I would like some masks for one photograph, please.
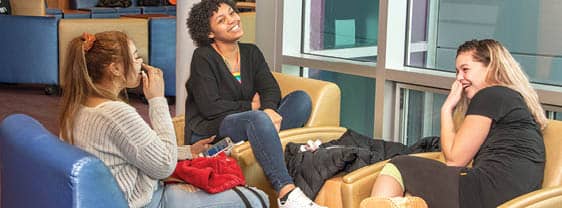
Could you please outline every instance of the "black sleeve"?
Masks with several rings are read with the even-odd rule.
[[[255,75],[254,84],[255,90],[259,93],[260,97],[260,105],[261,103],[260,111],[268,108],[276,110],[281,99],[281,94],[279,86],[272,74],[268,66],[262,53],[258,48],[254,46],[251,54],[254,58],[255,62],[254,64],[255,68]]]
[[[514,101],[513,97],[517,95],[516,92],[506,87],[496,86],[488,87],[481,90],[474,96],[470,102],[466,115],[479,115],[488,117],[494,120],[494,121],[498,121],[512,110],[515,108]]]
[[[214,72],[219,70],[213,70],[213,67],[218,67],[218,64],[211,63],[212,60],[205,58],[204,54],[199,53],[196,51],[193,56],[191,64],[191,71],[190,78],[191,84],[188,86],[192,88],[187,92],[191,93],[187,96],[192,96],[201,114],[207,119],[213,119],[235,113],[251,110],[251,101],[246,101],[242,100],[236,101],[222,99],[219,93],[218,81],[219,81]]]

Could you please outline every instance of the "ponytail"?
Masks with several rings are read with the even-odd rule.
[[[95,35],[85,33],[81,36],[73,39],[70,43],[64,73],[62,77],[65,83],[62,87],[62,108],[59,117],[60,137],[68,143],[73,144],[74,140],[72,133],[74,126],[75,116],[79,109],[86,101],[89,96],[95,96],[112,100],[119,100],[118,96],[105,89],[95,86],[102,80],[106,73],[105,70],[108,65],[112,63],[121,62],[127,66],[131,66],[130,55],[128,49],[128,37],[122,32],[111,31],[99,33]],[[127,73],[130,67],[125,67],[125,72]]]
[[[88,74],[85,58],[84,46],[85,40],[81,37],[71,40],[68,52],[68,61],[66,64],[64,73],[62,77],[65,83],[62,87],[62,109],[59,118],[59,122],[61,138],[67,142],[73,145],[72,130],[74,122],[74,117],[80,106],[86,99],[90,91],[95,88]]]

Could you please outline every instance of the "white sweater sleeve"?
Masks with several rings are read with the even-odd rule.
[[[149,176],[155,179],[162,179],[168,177],[174,171],[177,161],[177,147],[175,134],[171,117],[165,97],[157,97],[149,100],[149,115],[153,129],[143,120],[134,108],[124,103],[120,104],[118,112],[108,112],[115,125],[117,125],[118,132],[115,138],[123,138],[115,145],[118,146],[126,160]]]

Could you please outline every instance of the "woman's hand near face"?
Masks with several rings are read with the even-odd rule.
[[[158,97],[163,97],[164,95],[164,85],[163,74],[161,70],[159,69],[146,64],[142,64],[142,67],[147,70],[142,72],[143,90],[145,96],[149,101],[151,98]]]
[[[264,112],[269,116],[273,123],[275,127],[277,132],[281,131],[280,130],[280,126],[282,121],[282,116],[281,116],[275,111],[271,109],[265,109]]]
[[[462,97],[463,89],[462,83],[458,80],[455,80],[452,85],[451,88],[450,92],[441,109],[443,113],[443,111],[451,113]]]

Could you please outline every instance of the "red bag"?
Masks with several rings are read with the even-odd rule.
[[[221,153],[214,157],[201,157],[190,160],[179,161],[174,172],[171,177],[177,178],[204,190],[209,193],[218,193],[232,188],[239,185],[245,185],[245,179],[240,168],[235,159],[227,156],[223,153]]]

